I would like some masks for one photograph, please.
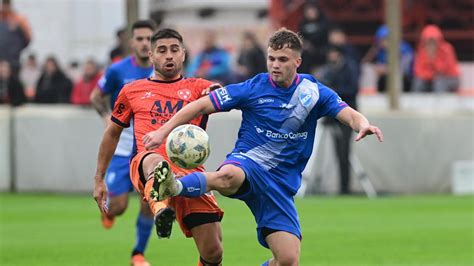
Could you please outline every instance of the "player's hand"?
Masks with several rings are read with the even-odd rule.
[[[218,83],[214,83],[209,86],[209,87],[205,89],[201,92],[201,96],[208,95],[210,92],[222,87],[222,85]]]
[[[186,175],[185,173],[180,171],[181,172],[177,172],[174,174],[175,178],[180,178]]]
[[[95,179],[95,184],[94,189],[93,196],[99,208],[102,213],[107,213],[107,189],[104,180]]]
[[[367,136],[370,135],[374,134],[380,142],[383,142],[383,135],[382,131],[376,126],[370,125],[366,127],[361,129],[355,139],[355,141],[358,141]]]
[[[145,135],[142,140],[143,144],[144,144],[146,149],[148,150],[152,150],[159,147],[164,141],[166,137],[166,136],[162,135],[160,130],[156,130],[151,132],[150,132]]]

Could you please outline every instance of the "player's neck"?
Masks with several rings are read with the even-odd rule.
[[[297,77],[297,73],[293,73],[295,74],[291,77],[292,78],[281,82],[277,82],[273,81],[276,85],[279,85],[277,86],[283,88],[287,88],[291,87],[291,86],[294,82]]]
[[[182,75],[180,74],[178,74],[172,77],[166,77],[162,75],[155,71],[152,77],[150,77],[150,80],[154,81],[165,82],[169,82],[176,81],[182,78]]]
[[[133,59],[133,60],[138,66],[143,67],[150,67],[152,65],[150,60],[148,58],[144,59],[142,59],[134,55],[133,56],[132,55]]]

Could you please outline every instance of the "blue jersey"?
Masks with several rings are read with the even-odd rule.
[[[301,184],[301,173],[305,167],[312,151],[317,121],[322,116],[335,117],[341,110],[347,106],[335,92],[322,84],[311,75],[303,74],[298,74],[290,88],[278,87],[266,72],[244,82],[221,88],[210,93],[211,101],[217,111],[227,111],[231,109],[242,109],[242,122],[235,147],[232,152],[233,156],[240,155],[251,159],[272,175],[277,183],[282,185],[295,194]]]
[[[113,108],[115,102],[119,93],[124,85],[139,79],[150,77],[153,72],[153,66],[147,67],[142,67],[137,64],[133,56],[129,56],[111,65],[107,70],[105,74],[99,81],[98,85],[100,89],[103,93],[111,96],[111,107]]]
[[[103,94],[110,95],[111,105],[112,109],[114,105],[119,93],[124,85],[139,79],[150,77],[153,72],[153,66],[147,67],[142,67],[137,64],[133,56],[129,56],[111,65],[107,70],[104,76],[99,80],[98,85]],[[125,128],[122,133],[114,155],[129,156],[133,153],[133,127]]]

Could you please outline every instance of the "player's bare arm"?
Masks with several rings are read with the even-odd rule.
[[[106,211],[105,207],[106,207],[107,190],[105,185],[104,178],[107,168],[113,155],[119,140],[122,128],[114,123],[109,123],[104,133],[99,149],[97,165],[96,172],[94,178],[95,182],[93,196],[97,203],[100,210],[105,213]]]
[[[108,96],[104,95],[97,86],[92,92],[90,96],[91,104],[103,119],[104,120],[106,125],[107,125],[109,120],[110,120],[111,110],[109,103]]]
[[[349,126],[358,133],[354,141],[358,141],[367,136],[372,134],[376,135],[377,139],[381,142],[383,141],[383,134],[381,130],[376,126],[370,124],[367,118],[357,111],[350,107],[347,107],[340,111],[336,118],[341,122]]]
[[[197,100],[190,103],[178,112],[166,123],[159,129],[151,132],[147,134],[143,137],[143,143],[147,150],[152,150],[160,146],[166,138],[166,137],[172,130],[178,126],[186,123],[199,116],[212,113],[216,111],[211,101],[209,96],[205,96]]]
[[[210,92],[222,87],[222,85],[218,83],[214,83],[212,84],[207,88],[205,89],[201,92],[202,97],[203,96],[208,95]]]

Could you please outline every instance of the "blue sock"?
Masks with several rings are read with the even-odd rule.
[[[199,172],[194,172],[178,179],[179,183],[180,181],[182,185],[182,189],[179,194],[179,195],[187,197],[198,197],[206,193],[207,182],[205,177],[203,173]]]
[[[261,266],[269,266],[269,264],[270,260],[265,261],[262,265],[261,263]]]
[[[137,233],[136,234],[136,242],[133,253],[141,253],[143,254],[146,248],[154,223],[154,219],[151,217],[144,216],[143,214],[139,213],[136,224]]]

